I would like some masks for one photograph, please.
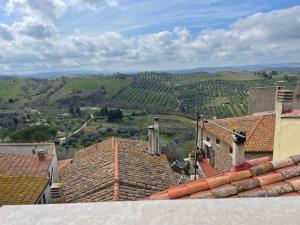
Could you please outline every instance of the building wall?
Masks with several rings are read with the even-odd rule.
[[[210,159],[210,160],[217,172],[221,172],[228,169],[232,167],[232,153],[231,155],[232,150],[232,146],[220,140],[218,144],[216,142],[216,137],[208,132],[204,130],[204,140],[208,141],[207,137],[210,139],[209,142],[212,146],[211,152],[212,150],[213,154],[213,159]],[[245,160],[249,160],[257,158],[259,158],[267,156],[272,158],[273,153],[268,152],[264,153],[250,152],[246,152],[245,155]]]
[[[245,155],[245,161],[253,159],[255,159],[267,156],[271,158],[272,160],[273,154],[272,152],[264,152],[260,153],[256,152],[250,153],[251,152],[246,152]]]
[[[276,120],[275,136],[274,143],[274,153],[273,160],[278,160],[285,159],[292,155],[299,154],[300,152],[300,118],[281,118]]]
[[[251,88],[249,89],[248,108],[248,115],[251,115],[255,113],[273,111],[275,110],[275,103],[276,93],[277,87],[261,87],[257,88]]]
[[[210,160],[217,172],[221,172],[231,167],[232,163],[232,157],[230,153],[230,150],[231,146],[230,146],[226,143],[220,140],[220,141],[217,145],[216,141],[216,137],[206,131],[204,131],[204,140],[208,141],[207,138],[207,137],[210,139],[209,142],[212,146],[211,152],[212,150],[213,154],[213,158],[211,159]]]
[[[50,174],[50,177],[52,177],[52,182],[54,183],[59,182],[59,178],[58,163],[57,157],[55,144],[53,144],[55,143],[51,144],[52,152],[52,159],[51,163],[49,167],[48,173]]]
[[[43,192],[40,197],[36,203],[37,204],[49,204],[51,200],[50,184],[49,182],[48,184],[45,188]]]

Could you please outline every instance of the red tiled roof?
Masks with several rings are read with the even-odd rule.
[[[300,110],[293,110],[289,112],[287,112],[282,114],[282,116],[299,116],[300,114]]]
[[[246,132],[246,140],[244,148],[245,152],[272,152],[273,150],[274,137],[275,125],[275,114],[265,114],[263,115],[258,115],[229,118],[214,120],[212,122],[225,127],[232,130],[241,131]],[[204,125],[206,130],[210,133],[216,137],[229,145],[232,145],[232,138],[231,133],[216,126],[208,122]]]
[[[208,177],[212,176],[217,175],[217,172],[212,166],[207,158],[205,158],[199,161],[200,166],[205,174],[206,177]]]
[[[251,167],[256,166],[263,163],[267,163],[267,162],[271,161],[271,158],[267,156],[265,157],[258,158],[256,159],[248,160],[243,163],[240,165],[232,167],[229,171],[230,172],[237,172],[250,169]]]
[[[216,198],[239,197],[266,197],[289,196],[298,196],[300,192],[300,154],[291,157],[285,160],[262,163],[247,170],[236,172],[228,172],[204,179],[198,180],[174,187],[162,192],[154,194],[146,198],[150,200],[175,199],[184,198]]]
[[[72,159],[69,159],[65,160],[59,160],[58,163],[58,168],[59,176],[62,177],[66,168],[68,164],[72,162]]]
[[[51,156],[47,157],[42,160],[40,160],[38,156],[35,154],[28,154],[8,153],[0,153],[0,175],[5,176],[28,176],[32,177],[34,176],[41,177],[45,177],[47,176],[47,172],[51,161]]]
[[[101,201],[124,200],[137,200],[156,192],[161,191],[177,183],[181,175],[173,172],[169,164],[165,155],[156,156],[152,156],[147,153],[147,142],[143,141],[125,139],[113,138],[84,149],[77,151],[72,164],[67,167],[63,179],[63,189],[66,202],[90,202]]]

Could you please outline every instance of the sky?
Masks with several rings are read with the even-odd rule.
[[[23,73],[43,71],[82,70],[112,71],[116,72],[183,69],[201,67],[227,66],[286,63],[299,63],[300,49],[300,1],[290,0],[185,0],[77,0],[0,0],[0,73]]]

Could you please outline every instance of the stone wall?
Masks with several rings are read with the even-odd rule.
[[[217,138],[213,135],[206,131],[204,131],[204,140],[208,141],[212,145],[211,154],[207,154],[212,156],[210,160],[213,166],[217,171],[217,172],[221,172],[228,169],[232,167],[232,146],[220,140],[219,139],[219,143],[217,143]],[[272,153],[256,153],[258,152],[251,153],[247,152],[249,153],[245,153],[245,160],[247,160],[264,157],[264,156],[268,156],[272,158]]]
[[[220,140],[219,143],[216,143],[216,137],[212,135],[206,131],[204,131],[204,140],[208,140],[207,138],[211,139],[209,141],[212,146],[212,152],[213,158],[210,158],[210,160],[217,172],[221,172],[231,167],[232,163],[232,157],[230,152],[231,146],[230,146],[226,143]]]

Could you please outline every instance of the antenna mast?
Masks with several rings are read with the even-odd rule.
[[[197,175],[197,171],[198,165],[197,166],[198,150],[198,145],[199,129],[199,120],[200,118],[199,113],[199,109],[197,112],[197,116],[196,131],[196,137],[195,146],[194,161],[194,170],[195,168],[194,174],[195,172],[194,176],[194,180],[196,180]],[[202,121],[202,117],[201,115],[201,119]]]

